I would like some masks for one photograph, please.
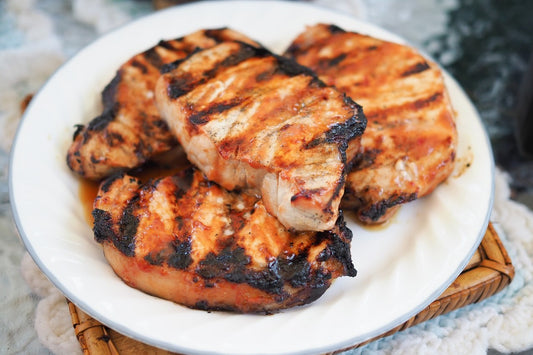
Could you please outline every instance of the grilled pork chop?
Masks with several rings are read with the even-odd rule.
[[[157,106],[183,147],[190,161],[200,168],[207,176],[229,190],[241,189],[262,196],[266,210],[277,217],[285,227],[297,230],[328,230],[334,227],[339,213],[338,208],[344,189],[347,160],[352,159],[359,146],[359,138],[364,130],[366,121],[359,105],[333,88],[325,86],[312,72],[290,60],[273,54],[263,48],[254,47],[240,42],[226,42],[199,52],[176,64],[175,69],[159,78],[156,88]]]
[[[457,139],[453,110],[439,68],[410,47],[343,30],[333,25],[319,24],[308,28],[294,40],[286,52],[287,56],[315,70],[321,80],[338,88],[363,106],[368,123],[361,142],[362,151],[353,162],[353,170],[348,174],[342,207],[355,210],[360,220],[367,223],[380,223],[388,219],[401,204],[428,194],[449,176],[453,168]]]
[[[351,261],[350,250],[351,232],[346,228],[341,215],[330,232],[290,232],[268,213],[260,199],[246,194],[230,192],[207,180],[201,172],[191,168],[180,173],[143,184],[136,178],[123,174],[110,177],[101,184],[93,209],[95,239],[103,245],[105,256],[116,273],[129,285],[148,293],[197,309],[268,313],[311,302],[320,297],[338,276],[355,276],[356,272]]]
[[[153,158],[162,158],[166,154],[170,155],[179,149],[177,141],[160,115],[155,105],[154,94],[155,83],[160,75],[160,70],[164,65],[183,58],[200,48],[207,48],[224,41],[237,39],[252,43],[250,39],[239,33],[228,29],[216,29],[212,30],[201,30],[181,38],[160,42],[154,47],[134,56],[121,66],[114,77],[102,92],[103,113],[85,126],[79,125],[67,154],[67,163],[71,170],[85,178],[97,180],[109,175],[118,170],[134,168]]]

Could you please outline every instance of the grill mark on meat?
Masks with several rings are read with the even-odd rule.
[[[163,64],[159,69],[160,73],[163,74],[170,72],[175,69],[184,61],[189,57],[202,50],[202,48],[198,47],[196,47],[187,55],[180,59],[173,61],[172,62]]]
[[[369,121],[376,120],[381,123],[385,121],[387,117],[396,116],[400,114],[403,114],[408,111],[413,111],[418,110],[442,103],[443,98],[444,99],[442,94],[437,92],[432,94],[429,96],[412,101],[408,101],[399,105],[394,105],[382,107],[378,109],[372,110],[368,110],[366,113],[367,118]]]
[[[347,276],[354,277],[357,275],[357,271],[351,262],[350,242],[353,238],[352,231],[346,226],[342,210],[339,215],[339,218],[336,222],[336,226],[341,232],[340,234],[345,236],[345,238],[341,238],[336,234],[331,231],[319,232],[317,240],[329,240],[332,242],[326,246],[328,247],[319,254],[319,260],[323,262],[333,259],[343,261],[341,262],[349,267],[346,270]]]
[[[424,71],[430,69],[430,67],[426,61],[417,63],[410,68],[405,71],[400,75],[403,77],[404,77],[423,72]]]
[[[374,163],[376,159],[382,151],[382,150],[374,148],[375,149],[367,149],[362,152],[358,153],[352,162],[351,170],[352,169],[363,169],[371,167]]]
[[[361,212],[364,217],[369,219],[373,221],[377,221],[392,207],[412,201],[418,199],[417,193],[413,193],[409,194],[405,194],[397,196],[395,195],[390,197],[375,204],[371,205],[371,208],[366,209]]]
[[[363,109],[360,105],[356,103],[348,96],[344,95],[344,102],[352,108],[358,112],[361,112],[358,117],[352,117],[348,120],[344,122],[333,125],[327,133],[326,131],[326,142],[333,142],[337,143],[342,142],[348,142],[358,136],[362,135],[366,128],[367,120],[366,116],[363,111]]]
[[[182,40],[183,40],[184,37],[180,37],[180,38],[173,40],[167,41],[163,40],[159,41],[156,47],[160,47],[165,49],[173,51],[176,50],[180,50],[180,48],[176,48],[174,45],[174,44],[177,40],[178,42]]]
[[[78,135],[84,130],[85,126],[86,125],[81,124],[78,124],[74,125],[75,129],[72,139],[75,140]],[[76,156],[79,156],[79,152],[80,151],[73,153],[78,155]]]
[[[201,111],[198,111],[193,114],[189,116],[188,120],[193,126],[205,124],[205,123],[209,122],[209,115],[221,113],[241,104],[242,102],[241,98],[236,98],[226,103],[222,102],[223,103],[215,103],[211,105],[206,109]]]
[[[167,93],[168,97],[172,99],[176,99],[186,94],[190,91],[196,86],[206,81],[205,77],[196,81],[192,77],[187,75],[183,75],[182,77],[176,78],[174,77],[168,86]]]
[[[342,28],[336,25],[331,24],[327,26],[328,31],[332,34],[341,33],[346,33],[346,31]]]
[[[205,31],[206,38],[207,37],[208,37],[212,39],[217,43],[221,43],[230,39],[224,34],[224,30],[227,30],[226,26],[221,28],[215,29],[209,29]]]
[[[157,51],[157,46],[155,46],[143,52],[143,56],[146,61],[156,68],[160,68],[164,63],[161,57]]]
[[[417,100],[416,100],[413,104],[416,109],[421,109],[425,107],[429,106],[434,103],[436,103],[443,100],[443,94],[438,92],[426,98]]]
[[[132,62],[132,66],[137,68],[144,74],[146,74],[148,72],[148,68],[144,64],[137,60],[133,60]]]
[[[308,28],[290,44],[285,55],[315,70],[320,79],[356,99],[363,106],[368,123],[361,141],[362,149],[348,165],[349,172],[341,206],[345,208],[354,209],[363,222],[382,222],[389,218],[399,205],[428,194],[451,174],[457,139],[453,112],[442,76],[438,68],[413,49],[403,45],[388,42],[353,32],[347,32],[325,24],[319,24]],[[332,60],[336,65],[328,65]]]
[[[134,214],[137,208],[137,204],[139,200],[138,196],[130,200],[124,211],[119,223],[119,230],[120,234],[113,241],[118,250],[119,250],[125,255],[130,257],[135,255],[135,238],[139,221],[138,217]]]
[[[177,241],[173,243],[174,248],[173,249],[173,253],[169,256],[168,261],[168,265],[179,270],[183,270],[187,268],[192,264],[193,260],[191,256],[192,247],[190,239],[181,242]]]
[[[301,230],[321,230],[331,228],[338,215],[338,205],[345,181],[346,170],[343,165],[354,157],[361,135],[365,129],[366,119],[361,106],[332,87],[328,87],[308,68],[289,59],[240,42],[228,42],[200,52],[180,63],[173,71],[162,76],[156,86],[156,97],[160,111],[180,139],[189,158],[212,179],[229,189],[257,189],[252,192],[263,194],[267,189],[265,173],[283,177],[279,188],[288,190],[277,199],[273,190],[267,205],[270,212],[280,217],[278,210],[302,219],[292,225],[288,218],[282,221],[286,227]],[[213,155],[202,157],[194,150],[206,148],[208,143],[213,143]],[[319,176],[304,166],[327,166],[328,173]],[[230,172],[226,164],[233,164],[243,171]],[[252,178],[256,170],[261,172],[256,178]],[[192,141],[207,145],[201,148]],[[296,172],[283,175],[287,169]],[[231,174],[237,175],[238,179],[230,179]],[[220,157],[220,161],[205,162]],[[299,153],[305,151],[305,160]],[[221,167],[216,172],[214,166]]]
[[[109,84],[105,86],[104,90],[102,92],[102,100],[104,111],[116,105],[116,98],[118,87],[120,83],[123,78],[123,71],[119,69],[114,77]]]
[[[346,226],[342,213],[331,231],[317,232],[289,232],[282,227],[277,220],[265,212],[259,199],[237,193],[229,193],[207,179],[196,169],[192,168],[171,177],[155,180],[139,187],[137,179],[122,174],[115,176],[101,185],[93,214],[95,218],[95,239],[105,245],[112,245],[130,261],[124,270],[129,284],[139,285],[133,269],[140,263],[145,263],[141,270],[150,270],[150,285],[174,270],[187,274],[186,283],[176,285],[178,292],[198,292],[193,294],[187,294],[186,306],[210,311],[219,310],[238,312],[256,312],[269,313],[285,308],[314,301],[324,293],[335,278],[345,275],[355,277],[356,271],[351,260],[350,250],[351,232]],[[239,294],[237,301],[215,302],[208,296],[203,295],[208,292],[220,292],[219,297],[227,292],[231,293],[235,287],[245,287],[250,293]],[[162,245],[157,242],[165,233],[158,221],[174,221],[171,240]],[[157,296],[160,289],[142,289]],[[210,218],[210,225],[201,227],[205,217]],[[127,201],[120,202],[124,197],[123,191],[127,191]],[[125,275],[120,268],[115,270],[119,276]],[[165,194],[170,200],[161,200],[161,194]],[[229,233],[225,232],[223,225],[230,226]]]
[[[115,105],[110,108],[104,111],[103,114],[97,117],[90,122],[87,127],[87,131],[84,134],[85,141],[89,136],[89,131],[97,132],[102,131],[109,125],[109,123],[115,119],[118,108],[118,105]]]
[[[288,58],[276,55],[272,55],[277,59],[278,65],[280,72],[292,77],[300,75],[304,75],[308,76],[312,78],[311,84],[316,85],[318,87],[326,87],[325,83],[320,80],[315,73],[315,72],[308,68],[299,64],[295,61]]]
[[[321,59],[318,65],[321,67],[333,67],[337,66],[343,61],[346,59],[347,55],[346,53],[342,53],[332,58],[327,58]]]
[[[113,222],[111,214],[107,211],[97,208],[92,211],[92,215],[94,219],[94,226],[93,231],[96,242],[102,243],[107,240],[112,241],[115,239],[115,234],[113,231]]]
[[[122,173],[118,173],[106,179],[102,182],[100,186],[100,190],[105,193],[109,192],[109,190],[112,185],[116,180],[121,179],[123,178],[124,174]]]
[[[211,47],[219,42],[211,37],[228,40],[237,39],[254,43],[245,36],[234,31],[226,29],[222,30],[198,31],[176,40],[160,41],[157,45],[134,56],[120,66],[115,75],[102,92],[101,98],[103,106],[102,110],[89,124],[77,126],[73,136],[73,141],[67,153],[67,164],[72,171],[81,176],[93,180],[99,180],[121,169],[131,169],[139,166],[152,158],[161,156],[177,148],[178,144],[177,140],[160,117],[155,104],[154,95],[155,83],[159,75],[159,69],[170,70],[176,66],[178,62],[200,48]]]
[[[220,64],[215,66],[212,71],[208,71],[208,76],[213,77],[220,69],[220,67],[228,68],[236,65],[248,59],[253,58],[260,58],[265,57],[271,54],[267,49],[254,47],[241,42],[242,45],[239,50],[224,58],[220,63]]]

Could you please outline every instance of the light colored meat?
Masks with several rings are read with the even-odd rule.
[[[335,86],[362,105],[368,121],[366,130],[361,140],[362,150],[353,162],[353,167],[347,178],[346,187],[342,207],[355,210],[360,220],[366,223],[380,223],[388,219],[401,204],[427,195],[449,176],[453,169],[457,140],[454,113],[445,86],[442,74],[437,65],[429,61],[411,47],[381,40],[360,34],[345,31],[333,25],[319,24],[308,28],[294,40],[286,52],[287,56],[314,70],[325,83]]]
[[[350,250],[351,232],[346,228],[341,216],[332,230],[325,232],[290,232],[267,212],[261,200],[253,196],[227,191],[209,180],[198,170],[186,169],[182,173],[141,184],[137,178],[120,174],[102,182],[93,209],[95,239],[102,244],[105,256],[116,273],[129,285],[150,294],[170,300],[189,307],[207,310],[222,310],[238,312],[271,313],[282,309],[312,302],[322,295],[336,278],[343,276],[355,276],[356,272],[351,261]]]
[[[226,42],[202,51],[179,63],[174,70],[162,76],[157,83],[156,100],[161,114],[178,138],[190,161],[200,168],[209,178],[230,190],[240,189],[262,196],[266,209],[280,220],[285,227],[297,230],[329,230],[335,225],[339,212],[338,208],[344,189],[347,160],[352,159],[359,148],[359,138],[364,129],[366,122],[360,106],[333,88],[325,86],[312,72],[288,59],[274,55],[266,50],[237,42]]]
[[[95,118],[87,125],[79,125],[67,154],[67,163],[71,170],[85,178],[98,180],[119,170],[135,168],[152,159],[172,159],[180,149],[174,136],[169,132],[167,124],[160,116],[154,102],[154,89],[161,70],[171,63],[184,58],[200,48],[207,48],[227,40],[241,40],[253,43],[250,39],[239,33],[229,29],[216,29],[212,30],[201,30],[181,38],[160,42],[155,46],[134,56],[120,67],[112,81],[107,85],[102,94],[103,110],[102,114]]]

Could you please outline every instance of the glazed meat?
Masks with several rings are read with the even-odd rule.
[[[350,249],[351,233],[345,226],[341,215],[330,232],[290,232],[267,212],[261,200],[250,195],[230,192],[207,180],[200,171],[190,168],[177,174],[142,184],[137,178],[122,174],[110,177],[101,184],[93,209],[95,239],[103,245],[105,256],[114,270],[128,285],[153,295],[193,308],[208,310],[223,310],[239,312],[268,313],[314,301],[323,294],[335,279],[342,276],[355,276],[356,272],[351,261]]]
[[[338,208],[344,189],[347,160],[352,159],[359,147],[360,136],[364,130],[366,122],[360,106],[334,88],[326,86],[308,69],[290,60],[273,54],[263,48],[258,48],[239,42],[225,42],[209,49],[203,50],[176,64],[174,69],[160,78],[156,88],[156,99],[159,110],[182,145],[190,161],[202,170],[208,178],[231,190],[242,189],[250,193],[262,196],[266,209],[280,220],[285,227],[295,230],[328,230],[334,227],[339,213]]]
[[[347,178],[346,187],[342,207],[355,210],[359,219],[367,223],[380,223],[388,219],[401,204],[426,195],[447,178],[453,169],[457,140],[454,115],[440,69],[410,47],[381,40],[360,34],[346,31],[331,25],[319,24],[308,28],[295,39],[286,52],[287,56],[314,70],[325,83],[335,86],[363,106],[368,123],[361,141],[362,150],[353,162],[353,167]]]
[[[160,70],[164,65],[183,58],[200,48],[207,48],[224,41],[237,39],[253,43],[250,39],[239,33],[228,29],[216,29],[214,30],[202,30],[178,39],[160,42],[154,47],[134,56],[121,66],[112,80],[104,89],[102,94],[103,112],[86,126],[79,125],[67,154],[67,163],[71,170],[85,178],[97,180],[109,175],[118,170],[134,168],[151,159],[165,159],[180,149],[174,136],[169,132],[167,124],[161,118],[155,105],[154,96],[155,84],[160,75]]]

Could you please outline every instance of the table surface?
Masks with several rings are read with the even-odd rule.
[[[318,0],[309,2],[338,9],[383,27],[403,37],[432,56],[459,81],[478,109],[490,137],[497,165],[510,175],[513,198],[533,208],[533,162],[523,155],[515,137],[517,122],[517,107],[521,104],[520,97],[524,97],[522,79],[530,66],[530,58],[533,48],[533,2],[489,0],[485,1],[447,0],[348,0],[332,2]],[[59,65],[96,38],[116,26],[154,11],[152,2],[137,0],[103,0],[99,1],[79,0],[53,0],[25,1],[0,1],[0,71],[4,77],[0,82],[0,270],[0,353],[17,353],[47,354],[48,350],[40,344],[33,328],[34,314],[39,298],[27,285],[20,273],[20,263],[25,251],[16,233],[10,210],[7,176],[10,144],[20,117],[19,103],[29,94],[36,92],[46,79]],[[17,58],[19,64],[13,67],[13,58]]]

